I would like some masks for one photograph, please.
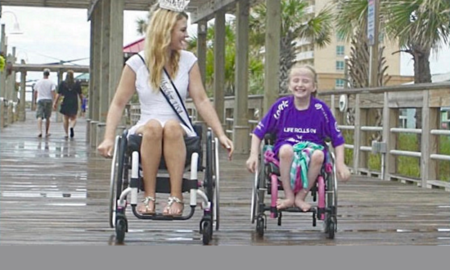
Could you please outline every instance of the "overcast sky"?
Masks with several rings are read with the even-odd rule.
[[[4,6],[1,21],[2,24],[6,24],[6,33],[8,37],[9,48],[16,46],[16,55],[18,59],[25,59],[27,63],[33,63],[38,64],[56,62],[62,60],[66,61],[76,59],[85,58],[85,60],[74,62],[72,64],[79,64],[88,65],[90,34],[90,22],[87,21],[87,10],[75,9],[67,9],[20,7],[14,7]],[[124,18],[124,45],[128,44],[140,38],[136,30],[136,20],[139,18],[145,18],[148,13],[144,11],[125,11]],[[432,74],[439,73],[446,73],[450,72],[450,50],[448,47],[442,49],[439,53],[438,57],[431,55],[431,68]],[[403,54],[401,73],[405,75],[413,75],[413,70],[412,61],[409,55]],[[8,34],[12,31],[15,20],[13,14],[4,11],[12,11],[16,16],[23,34],[21,35],[16,35]],[[37,79],[41,77],[41,73],[29,73],[26,79]],[[56,79],[56,75],[52,73],[53,79]],[[196,27],[191,27],[192,31]]]

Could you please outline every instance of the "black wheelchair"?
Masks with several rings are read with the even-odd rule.
[[[166,221],[190,219],[194,215],[197,204],[197,196],[200,197],[203,216],[200,222],[200,232],[203,244],[207,245],[212,238],[214,228],[219,230],[219,168],[218,139],[213,136],[213,131],[209,127],[206,133],[206,156],[203,160],[203,150],[202,137],[198,146],[194,149],[187,147],[187,155],[185,169],[185,174],[189,174],[189,180],[183,176],[182,189],[183,193],[189,192],[190,202],[189,200],[190,210],[187,215],[177,216],[170,216],[159,213],[152,215],[140,214],[136,208],[138,201],[138,192],[144,190],[142,171],[140,163],[140,153],[141,135],[128,135],[126,129],[121,136],[116,137],[114,152],[111,168],[110,189],[109,218],[110,227],[115,229],[116,243],[123,243],[128,227],[126,212],[127,205],[130,204],[132,212],[138,219],[162,220]],[[162,157],[157,176],[156,193],[170,193],[170,182],[165,164],[164,157]],[[202,126],[197,124],[193,126],[200,138],[202,133]],[[198,180],[198,172],[201,172],[202,180]],[[201,164],[205,159],[205,166]]]
[[[323,221],[324,231],[329,239],[333,239],[337,230],[337,185],[336,170],[334,162],[334,155],[327,147],[326,151],[328,154],[317,179],[316,184],[310,191],[314,202],[318,199],[317,206],[312,206],[308,212],[304,212],[300,209],[296,207],[292,207],[280,210],[277,209],[276,204],[278,196],[278,191],[283,190],[281,183],[278,165],[274,158],[274,154],[272,150],[275,139],[274,134],[266,134],[263,141],[260,157],[259,170],[255,173],[254,184],[252,188],[251,213],[251,220],[252,224],[256,222],[256,233],[262,238],[267,227],[267,218],[264,212],[269,211],[271,218],[278,218],[278,226],[281,226],[282,216],[282,212],[308,213],[312,213],[312,224],[315,228],[318,219]],[[266,194],[270,195],[270,203],[266,204],[264,201]]]

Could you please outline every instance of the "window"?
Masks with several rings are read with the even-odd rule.
[[[345,80],[343,79],[336,79],[335,82],[335,88],[344,88]]]
[[[336,70],[338,71],[342,71],[344,70],[345,62],[343,61],[336,61]]]
[[[336,47],[336,55],[339,56],[344,56],[345,54],[345,46],[339,45],[337,46]]]

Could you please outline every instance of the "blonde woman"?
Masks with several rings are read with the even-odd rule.
[[[179,118],[162,93],[160,89],[170,83],[163,84],[165,69],[173,84],[178,91],[183,103],[188,95],[192,98],[198,111],[205,121],[213,130],[223,147],[228,149],[230,159],[233,151],[233,143],[225,134],[217,115],[206,94],[203,86],[196,56],[190,52],[183,50],[186,44],[188,15],[184,12],[162,8],[157,4],[151,8],[151,17],[146,34],[146,43],[144,51],[130,58],[126,63],[114,97],[108,112],[104,141],[98,147],[99,153],[106,157],[111,156],[113,147],[116,128],[125,106],[136,91],[139,97],[141,113],[139,122],[129,130],[129,134],[138,134],[142,136],[141,153],[141,162],[143,170],[145,198],[142,204],[138,206],[138,211],[142,214],[155,214],[155,196],[156,176],[162,154],[165,158],[170,178],[171,191],[167,205],[163,210],[163,215],[182,216],[183,206],[181,185],[186,155],[186,149],[183,137],[195,135],[188,126],[180,122]]]

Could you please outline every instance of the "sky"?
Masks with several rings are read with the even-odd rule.
[[[87,10],[81,9],[67,9],[24,7],[17,7],[3,6],[2,10],[3,14],[0,22],[6,25],[6,34],[8,37],[9,52],[11,52],[11,47],[16,46],[16,55],[19,60],[23,59],[28,63],[39,64],[57,62],[62,60],[85,59],[72,63],[74,64],[89,65],[90,22],[87,21]],[[136,21],[139,18],[146,18],[148,12],[144,11],[124,11],[124,45],[128,44],[142,37],[136,31],[137,26]],[[437,56],[433,54],[430,59],[431,63],[431,74],[450,73],[450,48],[448,47],[441,49]],[[409,55],[402,53],[401,75],[413,75],[413,62]],[[15,18],[16,17],[23,34],[19,35],[9,34],[13,29]],[[41,78],[41,72],[30,72],[27,76],[28,80]],[[187,30],[192,33],[197,27],[192,26]],[[56,75],[54,72],[50,77],[56,81]],[[14,15],[7,11],[11,11]]]

